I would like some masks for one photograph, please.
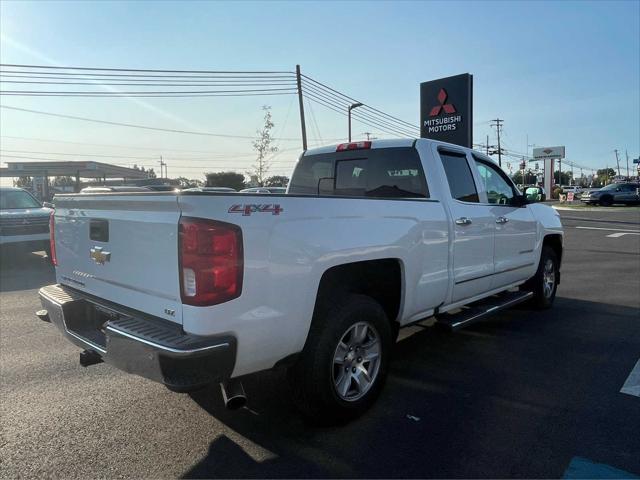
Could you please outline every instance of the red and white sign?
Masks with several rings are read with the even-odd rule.
[[[574,201],[574,192],[568,192],[567,195],[567,201],[571,202]]]

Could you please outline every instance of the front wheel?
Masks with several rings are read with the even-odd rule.
[[[535,308],[542,309],[546,309],[551,307],[555,298],[559,281],[559,263],[558,258],[554,250],[547,246],[542,247],[541,256],[537,271],[535,275],[523,285],[524,289],[529,290],[533,292],[533,297],[531,303]]]
[[[387,372],[393,334],[391,326],[382,307],[372,298],[362,295],[350,295],[334,305],[320,309],[314,317],[307,342],[297,363],[288,372],[297,407],[309,418],[322,424],[335,424],[357,417],[369,408],[381,391]]]

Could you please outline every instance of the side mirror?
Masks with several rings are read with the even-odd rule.
[[[47,208],[51,208],[51,209],[55,208],[53,203],[49,202],[42,202],[43,207]]]

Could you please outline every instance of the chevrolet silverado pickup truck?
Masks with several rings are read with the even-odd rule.
[[[244,399],[241,376],[277,367],[286,367],[296,403],[309,416],[331,422],[352,418],[366,410],[380,393],[388,370],[391,351],[400,327],[430,318],[451,331],[525,300],[534,307],[549,308],[553,302],[559,282],[564,233],[558,214],[546,205],[530,202],[490,158],[470,149],[426,139],[355,142],[307,150],[299,158],[286,193],[269,195],[197,191],[144,193],[57,195],[51,235],[57,282],[39,291],[43,308],[37,316],[56,325],[67,338],[83,350],[79,359],[84,366],[105,361],[120,369],[160,382],[178,392],[220,383],[227,406],[242,406]]]

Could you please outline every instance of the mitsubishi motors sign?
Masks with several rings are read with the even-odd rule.
[[[420,89],[421,95],[421,137],[447,142],[467,147],[472,147],[472,75],[468,74],[459,75],[421,83]]]

